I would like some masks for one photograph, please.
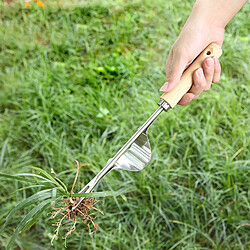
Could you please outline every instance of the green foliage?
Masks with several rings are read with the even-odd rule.
[[[25,173],[14,175],[0,174],[0,178],[9,179],[14,179],[18,181],[23,181],[27,182],[34,183],[34,179],[31,179],[31,177],[38,179],[36,182],[42,184],[41,186],[46,187],[47,185],[51,186],[52,184],[55,188],[46,189],[39,191],[27,198],[25,198],[18,204],[13,208],[6,218],[5,222],[1,230],[3,231],[8,224],[16,213],[20,210],[22,210],[27,207],[37,204],[36,206],[29,211],[27,215],[26,214],[16,228],[15,231],[9,241],[6,249],[11,249],[17,238],[19,234],[29,229],[39,218],[52,202],[56,199],[63,199],[65,196],[69,198],[69,193],[63,187],[66,185],[59,185],[57,181],[49,174],[45,171],[41,169],[36,167],[31,167],[40,172],[44,176],[29,173]],[[61,191],[61,195],[56,196],[57,190]],[[30,177],[28,179],[20,176]],[[36,187],[39,185],[35,185]],[[34,186],[29,187],[35,187]]]
[[[32,209],[22,220],[18,225],[15,231],[8,242],[7,249],[10,249],[13,245],[18,235],[30,227],[34,223],[37,218],[37,216],[43,212],[48,206],[50,202],[50,200],[44,200]]]
[[[9,213],[1,230],[4,230],[7,225],[11,220],[13,216],[18,211],[31,206],[38,203],[22,220],[18,225],[15,231],[9,241],[7,246],[7,250],[11,248],[17,238],[19,234],[26,231],[32,227],[39,218],[52,202],[56,200],[61,200],[62,202],[64,198],[77,197],[104,197],[112,195],[119,195],[129,190],[121,190],[118,192],[114,192],[110,191],[87,194],[70,194],[67,190],[66,186],[59,178],[55,178],[51,175],[42,169],[37,167],[30,167],[41,173],[43,175],[38,175],[26,173],[15,175],[0,174],[0,178],[9,179],[14,179],[18,181],[29,181],[32,183],[35,181],[32,179],[27,179],[19,176],[24,176],[35,177],[40,179],[37,183],[43,183],[39,186],[46,186],[46,184],[53,185],[53,189],[45,189],[34,194],[27,198],[22,200],[19,204],[17,204],[13,210]]]
[[[29,167],[35,170],[40,172],[41,175],[32,174],[28,173],[16,174],[17,175],[0,174],[0,178],[13,180],[22,181],[33,183],[35,182],[43,185],[33,185],[26,188],[28,188],[41,186],[45,187],[49,187],[53,186],[53,188],[48,189],[44,189],[41,191],[39,191],[27,198],[23,200],[13,208],[7,216],[4,224],[1,229],[2,232],[15,214],[15,213],[27,207],[37,204],[34,208],[29,211],[24,217],[18,225],[10,239],[7,246],[7,249],[10,249],[13,245],[19,234],[26,231],[31,228],[43,213],[55,200],[59,200],[63,201],[65,198],[76,197],[98,197],[117,196],[129,191],[128,189],[122,189],[115,192],[111,191],[92,193],[87,194],[83,193],[72,194],[68,192],[66,185],[58,178],[51,175],[42,169],[37,167]],[[34,179],[28,179],[20,176],[39,178],[36,182]],[[25,188],[22,188],[16,191],[22,191]]]
[[[155,109],[160,95],[158,90],[165,80],[165,61],[168,53],[191,9],[193,1],[140,1],[98,1],[85,1],[63,7],[58,4],[45,4],[44,8],[25,8],[17,3],[8,7],[1,2],[0,15],[0,163],[0,224],[4,224],[9,213],[18,206],[22,209],[12,214],[0,235],[0,245],[5,246],[24,231],[16,240],[19,247],[25,249],[48,249],[54,230],[43,209],[52,201],[52,191],[44,192],[48,197],[43,200],[30,198],[36,193],[48,189],[57,188],[57,198],[66,192],[66,187],[73,182],[75,175],[74,159],[87,164],[81,170],[79,176],[79,189],[93,177],[117,151]],[[166,114],[162,114],[149,131],[153,157],[149,166],[143,171],[136,173],[113,171],[101,182],[97,190],[111,192],[132,187],[130,192],[104,198],[97,204],[106,215],[96,218],[100,231],[90,236],[80,229],[74,232],[74,237],[68,237],[67,246],[73,249],[211,249],[249,249],[248,229],[249,193],[247,173],[249,169],[249,131],[249,41],[248,22],[249,4],[227,25],[221,60],[223,73],[220,83],[214,84],[209,92],[203,94],[199,99],[184,107],[177,107]],[[61,238],[54,242],[55,249],[62,249],[65,241]],[[45,176],[42,172],[48,173],[52,167],[58,178]],[[42,169],[38,175],[35,169],[27,170],[27,166],[36,166]],[[65,187],[57,178],[64,179]],[[33,171],[26,174],[19,173]]]

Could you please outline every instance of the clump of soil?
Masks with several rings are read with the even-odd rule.
[[[64,224],[69,223],[71,224],[71,228],[69,230],[65,235],[65,248],[66,246],[66,238],[75,230],[77,222],[81,222],[87,223],[88,226],[91,234],[97,231],[98,226],[99,225],[94,223],[95,218],[97,217],[93,213],[89,212],[92,210],[96,210],[102,214],[104,213],[100,210],[94,207],[94,205],[99,201],[94,197],[85,197],[82,201],[78,206],[78,207],[73,210],[72,209],[78,202],[80,199],[80,197],[72,197],[70,198],[66,198],[63,203],[62,201],[62,206],[58,208],[55,208],[52,204],[52,208],[56,211],[54,211],[51,216],[52,219],[60,215],[61,216],[59,220],[54,224],[57,228],[56,228],[54,236],[52,238],[51,243],[53,246],[53,240],[54,240],[57,235],[58,237],[60,227]],[[80,167],[81,167],[77,161],[77,167],[78,167],[74,182],[71,191],[72,194],[77,179]],[[92,223],[92,231],[90,226]]]

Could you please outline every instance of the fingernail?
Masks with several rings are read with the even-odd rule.
[[[198,77],[202,78],[203,77],[204,77],[203,69],[201,68],[200,67],[197,71]]]
[[[164,84],[160,89],[160,91],[165,92],[167,90],[169,83],[167,82],[165,83]]]
[[[208,58],[205,63],[206,63],[207,68],[208,67],[212,67],[213,63],[213,59],[212,58]]]

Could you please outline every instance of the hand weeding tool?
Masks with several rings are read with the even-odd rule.
[[[191,87],[193,82],[192,77],[195,70],[201,67],[203,62],[205,58],[215,56],[219,58],[222,53],[220,46],[212,42],[194,61],[184,72],[179,82],[175,88],[171,91],[162,95],[158,103],[159,107],[148,119],[135,133],[127,142],[116,154],[113,158],[109,159],[105,167],[78,193],[90,193],[100,180],[109,173],[112,169],[121,169],[129,171],[139,171],[145,168],[151,159],[151,149],[147,134],[148,129],[159,115],[163,111],[167,111],[175,106],[180,100],[184,94],[188,92]],[[82,197],[76,205],[71,209],[75,209],[82,201],[86,197]]]

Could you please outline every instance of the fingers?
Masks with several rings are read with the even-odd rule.
[[[193,84],[189,92],[195,95],[193,99],[197,99],[200,94],[208,87],[207,78],[206,80],[206,75],[208,75],[208,71],[205,75],[205,73],[203,69],[204,68],[200,68],[196,70],[193,75]]]
[[[220,80],[221,68],[219,61],[217,57],[213,57],[214,63],[214,74],[212,82],[215,83],[216,83]]]
[[[193,93],[186,93],[181,99],[178,104],[181,105],[186,105],[192,101],[195,96]]]
[[[203,91],[208,91],[210,89],[214,74],[214,62],[213,58],[209,57],[210,58],[206,58],[203,63],[203,69],[206,82],[206,84],[200,93]]]
[[[193,75],[193,84],[191,88],[188,93],[184,95],[178,104],[182,105],[186,105],[187,104],[192,100],[197,99],[202,92],[210,89],[212,81],[213,82],[218,82],[220,78],[221,69],[220,64],[218,58],[214,57],[215,58],[209,58],[205,59],[201,69],[200,68],[195,71]]]

